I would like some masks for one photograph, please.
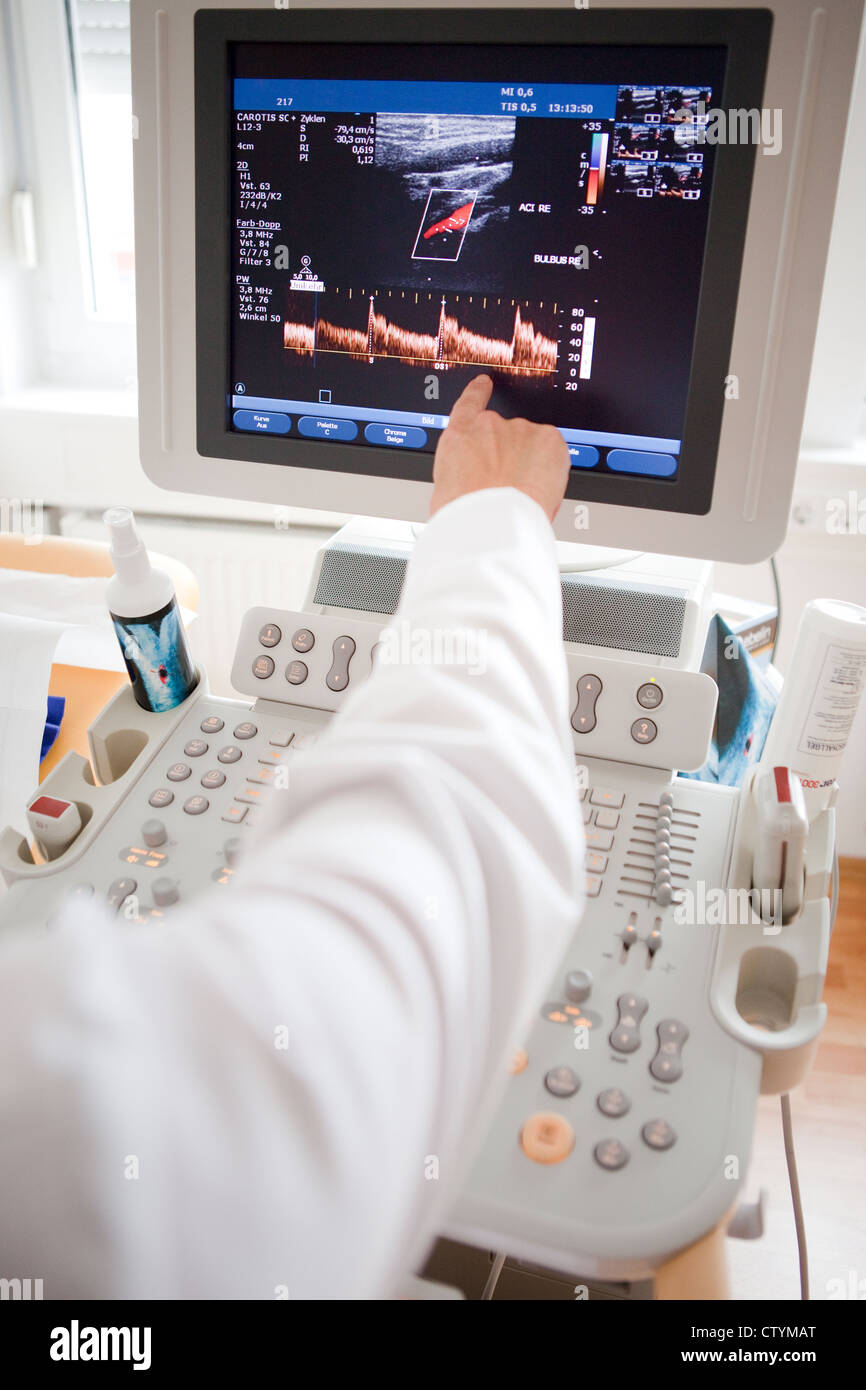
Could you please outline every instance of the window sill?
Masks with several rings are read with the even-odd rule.
[[[143,514],[257,522],[274,526],[278,516],[279,528],[323,528],[333,533],[348,518],[342,514],[289,507],[268,504],[170,491],[158,487],[143,473],[138,456],[137,393],[130,391],[96,391],[41,384],[0,396],[0,457],[4,458],[3,487],[5,496],[37,497],[47,506],[98,512],[118,501]]]

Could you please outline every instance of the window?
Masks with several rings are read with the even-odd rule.
[[[82,164],[92,302],[96,316],[130,323],[134,318],[133,200],[131,123],[129,0],[67,0]]]
[[[7,61],[14,74],[19,136],[14,154],[17,184],[32,193],[37,260],[35,268],[18,270],[21,292],[16,318],[3,326],[17,346],[0,387],[7,392],[33,387],[125,391],[135,389],[135,357],[129,30],[129,0],[2,0]],[[0,138],[7,147],[12,135],[0,130]]]

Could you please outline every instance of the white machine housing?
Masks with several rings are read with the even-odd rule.
[[[862,13],[861,0],[786,0],[775,7],[764,107],[782,113],[783,135],[779,153],[758,150],[729,371],[736,384],[726,395],[712,505],[707,515],[690,515],[592,502],[592,543],[740,562],[763,559],[778,547],[787,524]],[[405,520],[426,519],[431,484],[317,469],[282,467],[198,456],[196,442],[195,178],[193,80],[193,17],[202,0],[135,0],[132,17],[141,458],[148,476],[164,488]],[[628,0],[623,6],[595,4],[592,9],[678,9],[682,0]],[[555,528],[560,539],[575,541],[573,502],[563,504]],[[209,9],[262,8],[260,0],[209,0]],[[341,4],[331,0],[309,7],[334,9],[336,28]],[[424,8],[383,2],[377,8]]]
[[[595,731],[572,734],[587,842],[586,909],[540,1009],[525,1025],[522,1063],[492,1089],[476,1120],[475,1158],[442,1234],[562,1273],[611,1280],[647,1280],[671,1255],[703,1236],[730,1211],[747,1168],[757,1096],[795,1085],[807,1069],[827,1011],[820,1001],[829,937],[827,889],[833,842],[832,809],[812,826],[807,847],[805,906],[796,923],[771,928],[740,906],[752,879],[754,808],[749,791],[676,779],[672,764],[693,771],[706,759],[716,705],[716,685],[700,672],[569,644],[566,652],[574,706],[587,671],[600,680]],[[290,794],[292,765],[385,655],[388,614],[321,612],[309,607],[301,613],[252,608],[242,623],[231,679],[243,700],[211,696],[204,673],[191,697],[164,715],[141,710],[127,685],[108,704],[90,731],[90,761],[70,752],[39,789],[77,807],[83,828],[68,849],[46,863],[35,862],[27,842],[12,828],[0,833],[0,871],[10,888],[0,903],[0,925],[52,930],[69,892],[109,901],[122,931],[132,922],[157,924],[202,890],[229,891],[245,844],[255,840],[258,809],[269,797]],[[574,1148],[561,1163],[534,1162],[519,1139],[531,1117],[551,1113],[574,1132]],[[658,732],[648,744],[630,738],[631,724],[652,717]],[[628,1101],[621,1114],[603,1112],[601,1099],[613,1089]],[[647,711],[636,693],[651,681],[662,698]],[[572,1071],[575,1084],[570,1094],[550,1090]],[[620,1046],[616,1028],[626,1021],[634,1044]],[[736,910],[706,910],[713,893]],[[287,675],[299,660],[305,668],[297,685]],[[732,1180],[726,1165],[734,1154],[740,1178]]]

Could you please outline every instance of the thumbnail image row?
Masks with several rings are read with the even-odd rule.
[[[712,90],[705,87],[663,87],[630,85],[618,87],[615,117],[617,121],[645,123],[659,125],[686,122],[695,117],[700,110],[705,111],[712,105]]]
[[[681,197],[685,200],[695,200],[700,197],[702,170],[701,164],[680,162],[676,163],[656,163],[613,160],[608,167],[608,183],[611,191],[632,194],[645,198],[655,196]]]
[[[703,150],[693,148],[699,141],[699,127],[695,125],[658,126],[639,124],[617,125],[614,130],[612,158],[638,160],[667,160],[677,162],[701,163],[703,159]]]

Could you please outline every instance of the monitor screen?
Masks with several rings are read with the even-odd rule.
[[[479,370],[494,378],[493,409],[558,427],[568,444],[572,466],[571,496],[701,514],[710,508],[754,152],[748,145],[720,147],[712,137],[712,116],[724,100],[732,66],[730,43],[675,42],[677,15],[656,20],[657,40],[555,43],[399,42],[284,41],[225,34],[221,86],[197,63],[197,171],[199,319],[199,450],[204,454],[429,481],[433,454],[456,397]],[[628,32],[626,16],[602,20]]]
[[[433,81],[427,56],[412,48],[370,45],[361,62],[352,50],[238,44],[234,50],[232,172],[231,428],[394,449],[433,452],[456,396],[479,370],[494,376],[496,409],[557,426],[566,438],[574,468],[675,479],[681,449],[712,180],[712,148],[702,137],[725,69],[720,50],[513,50],[505,63],[471,49],[440,50]]]

